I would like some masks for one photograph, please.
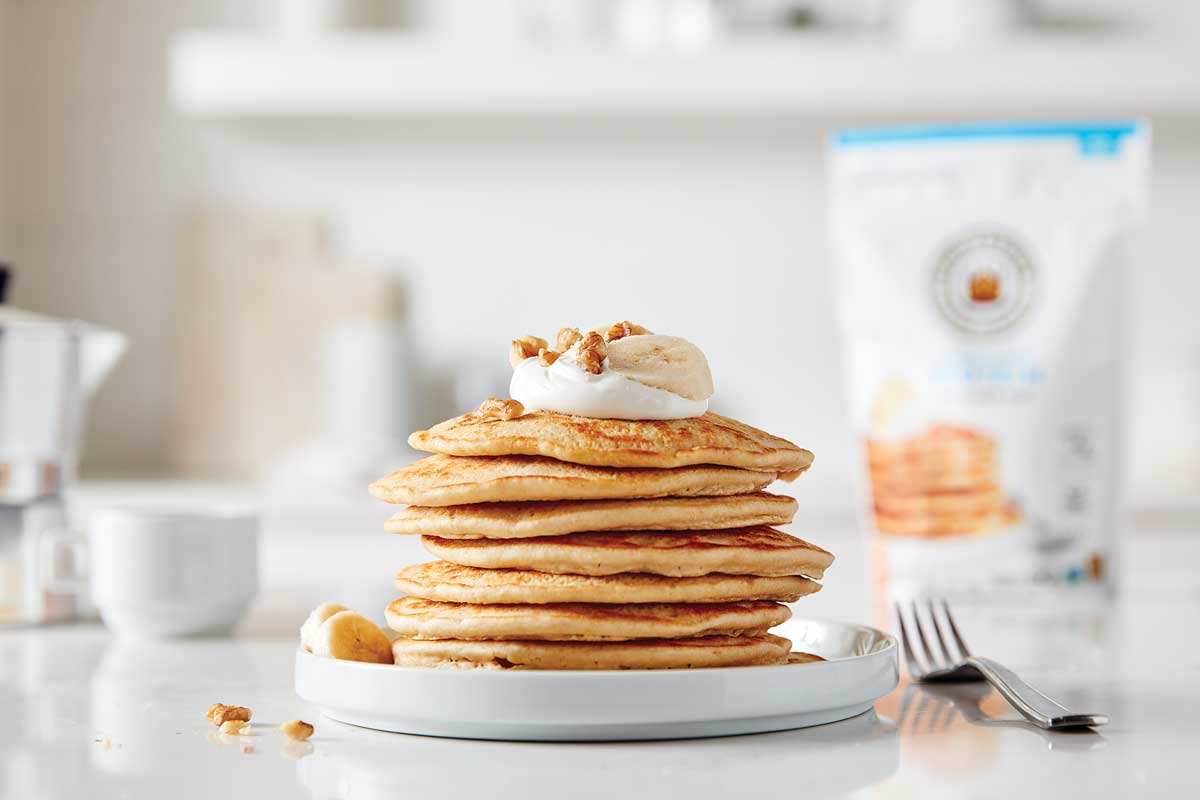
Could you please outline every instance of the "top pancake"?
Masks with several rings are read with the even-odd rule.
[[[410,435],[408,442],[415,449],[448,455],[471,456],[538,455],[578,464],[625,468],[672,468],[702,464],[720,465],[776,473],[788,479],[809,468],[813,459],[811,452],[745,424],[710,412],[698,418],[671,420],[623,420],[580,417],[545,411],[535,411],[509,421],[472,412]]]
[[[752,493],[761,490],[775,480],[776,473],[707,465],[688,466],[675,469],[626,469],[575,464],[544,457],[530,456],[464,457],[432,455],[407,466],[371,484],[370,493],[384,502],[436,507],[484,502],[509,502],[575,499],[653,498],[671,496],[721,496]]]

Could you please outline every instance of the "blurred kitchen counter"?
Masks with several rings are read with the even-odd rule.
[[[326,798],[516,796],[527,797],[738,797],[792,792],[807,797],[1034,797],[1066,794],[1093,797],[1179,797],[1195,789],[1193,720],[1200,711],[1200,576],[1200,514],[1135,514],[1121,548],[1122,591],[1117,602],[1044,609],[964,610],[960,622],[974,649],[996,656],[1069,705],[1111,713],[1113,723],[1094,732],[1049,734],[1026,725],[992,692],[973,684],[934,690],[903,683],[870,713],[851,720],[801,731],[694,741],[554,745],[475,742],[385,734],[324,720],[292,693],[293,632],[312,604],[334,598],[370,612],[392,597],[391,573],[403,563],[423,558],[416,541],[381,532],[387,509],[366,499],[362,506],[307,512],[265,509],[262,543],[263,592],[237,637],[164,643],[119,643],[95,623],[0,633],[0,797],[194,797],[231,796]],[[863,552],[850,519],[802,516],[792,528],[839,553],[825,590],[797,606],[807,616],[870,620]],[[92,484],[79,491],[80,507],[126,500],[141,491],[182,501],[254,500],[253,493],[233,487]],[[203,711],[216,701],[249,705],[261,726],[248,751],[214,736]],[[274,726],[298,716],[317,725],[311,752],[287,748]]]

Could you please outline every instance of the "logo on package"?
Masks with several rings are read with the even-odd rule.
[[[1035,273],[1032,261],[1018,242],[1005,234],[989,232],[969,235],[953,242],[943,250],[934,264],[931,285],[934,303],[942,315],[952,326],[966,333],[982,335],[1000,333],[1013,327],[1024,317],[1033,301],[1035,285]]]

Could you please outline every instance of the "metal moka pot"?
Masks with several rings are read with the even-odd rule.
[[[79,321],[61,320],[16,309],[2,303],[7,270],[0,266],[0,625],[48,623],[74,618],[86,591],[86,547],[82,535],[68,528],[61,492],[76,478],[86,410],[91,396],[128,347],[126,335]]]

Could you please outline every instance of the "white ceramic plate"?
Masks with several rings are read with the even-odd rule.
[[[506,671],[411,668],[333,660],[299,651],[296,658],[295,684],[297,693],[333,720],[385,731],[460,738],[538,741],[641,740],[717,736],[785,730],[823,724],[863,713],[899,682],[896,639],[872,627],[792,619],[780,633],[793,640],[793,649],[819,654],[829,661],[798,665],[680,670],[584,671]]]

